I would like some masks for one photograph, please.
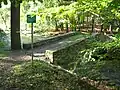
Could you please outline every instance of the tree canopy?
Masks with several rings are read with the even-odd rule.
[[[2,1],[6,6],[8,3],[8,0],[1,0],[0,0],[0,7],[2,7]],[[21,3],[21,2],[25,0],[10,0],[9,1],[11,2],[15,1],[17,3]],[[24,1],[31,1],[35,2],[35,0],[26,0]],[[37,1],[41,1],[43,0],[39,0]]]

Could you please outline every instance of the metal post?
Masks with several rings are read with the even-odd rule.
[[[75,22],[74,30],[76,31],[76,26],[77,26]]]
[[[68,30],[68,22],[66,22],[66,33],[70,32]]]
[[[31,47],[32,53],[31,54],[32,58],[31,62],[33,67],[33,23],[31,23]]]
[[[89,16],[87,12],[87,24],[86,22],[87,27],[87,31],[89,31]]]
[[[62,21],[61,23],[61,30],[62,32],[64,30],[64,26]]]
[[[94,20],[94,16],[92,16],[92,32],[94,32],[94,25],[95,21]]]
[[[56,31],[58,31],[58,24],[56,19],[55,19]]]
[[[101,34],[103,31],[103,24],[101,24]]]
[[[85,16],[84,11],[82,15],[83,15],[83,22],[82,20],[83,30],[84,28],[85,17],[84,14]]]
[[[80,31],[80,12],[77,12],[77,19],[78,31]]]
[[[78,14],[78,31],[80,31],[81,25],[80,18],[80,14]]]

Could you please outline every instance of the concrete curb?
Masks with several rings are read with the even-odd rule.
[[[53,42],[67,38],[76,34],[76,32],[68,32],[70,33],[60,35],[58,36],[53,37],[43,40],[38,41],[34,43],[33,42],[33,47],[37,47],[49,44],[49,43],[53,43]],[[31,43],[26,43],[28,44],[23,43],[23,49],[31,49]]]

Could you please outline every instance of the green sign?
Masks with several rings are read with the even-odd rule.
[[[36,15],[27,15],[27,23],[36,23]]]

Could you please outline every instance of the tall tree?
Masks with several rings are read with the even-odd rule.
[[[21,0],[10,0],[11,2],[11,48],[12,50],[16,50],[21,49],[21,45],[20,32],[20,4]],[[0,0],[0,8],[2,6],[1,4],[3,1],[6,6],[8,4],[7,0]]]
[[[11,49],[15,50],[20,49],[21,49],[21,45],[20,32],[20,3],[17,3],[16,0],[12,0],[14,1],[11,1]]]

